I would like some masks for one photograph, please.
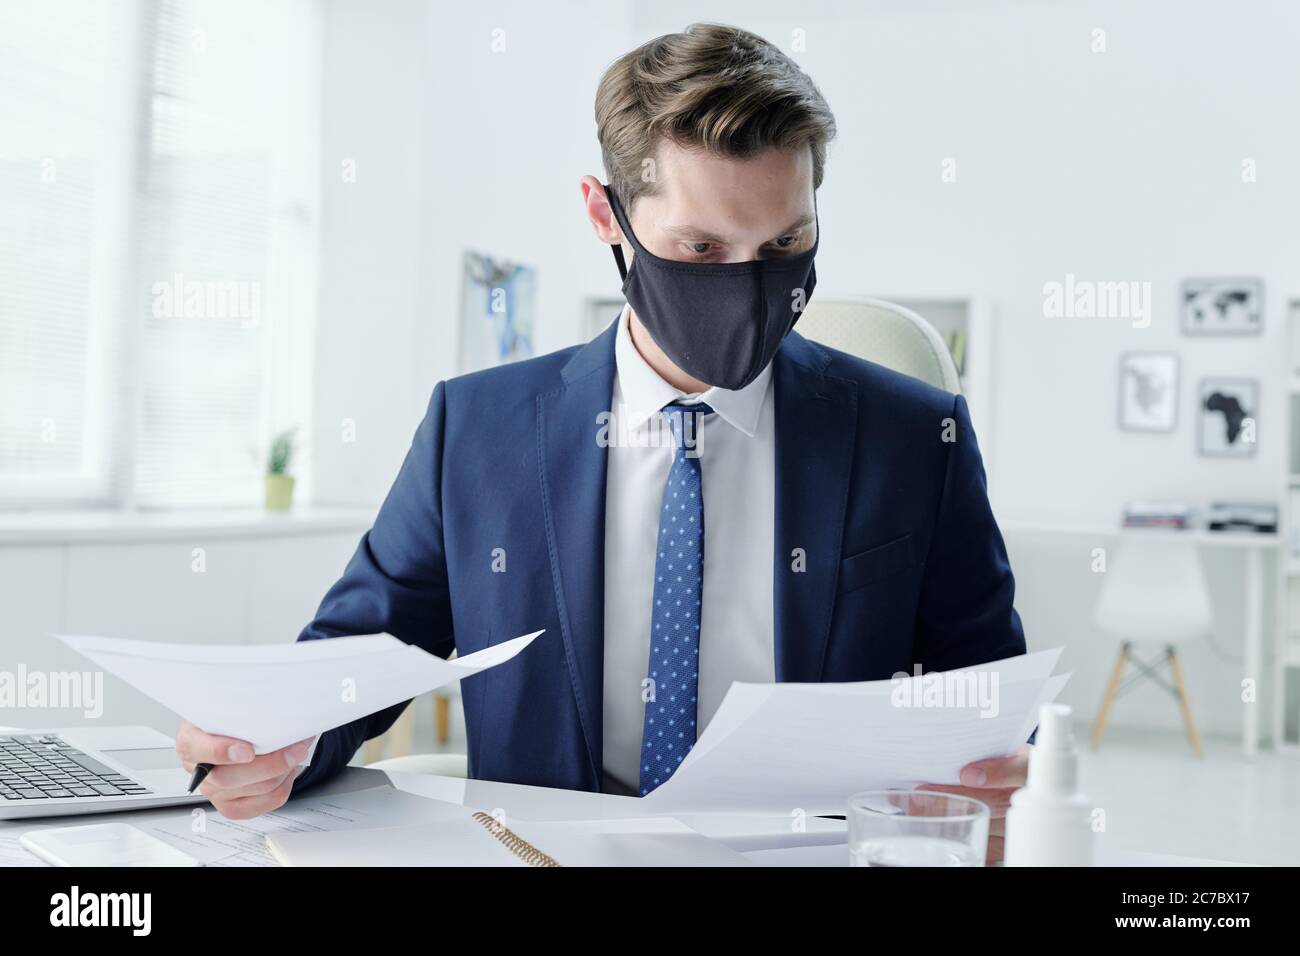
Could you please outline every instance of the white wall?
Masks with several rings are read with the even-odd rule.
[[[596,84],[603,68],[626,47],[632,6],[625,0],[610,2],[431,4],[407,0],[380,4],[327,0],[324,36],[325,111],[321,318],[318,355],[317,502],[375,504],[387,491],[436,381],[457,374],[461,255],[466,248],[514,259],[539,268],[538,353],[580,341],[583,299],[618,294],[618,274],[607,249],[596,242],[580,210],[578,183],[582,175],[602,171],[592,115]],[[357,158],[356,182],[343,183],[338,172],[343,157]],[[339,422],[354,419],[356,442],[341,442]],[[504,38],[504,50],[493,52],[494,35]]]
[[[820,200],[819,293],[970,294],[988,301],[997,325],[991,419],[976,426],[995,433],[992,494],[999,517],[1111,524],[1130,499],[1277,498],[1283,471],[1283,320],[1285,299],[1300,296],[1294,210],[1300,207],[1300,127],[1291,120],[1300,83],[1300,7],[1282,2],[1001,2],[997,0],[779,3],[774,0],[437,4],[328,0],[325,30],[325,168],[316,458],[319,502],[374,503],[386,492],[435,381],[456,373],[460,253],[473,247],[540,267],[540,351],[578,341],[583,297],[617,294],[616,272],[578,210],[577,180],[600,167],[591,111],[595,85],[607,62],[642,40],[709,18],[752,28],[787,49],[800,29],[807,48],[794,54],[825,92],[841,126]],[[1093,542],[1013,538],[1010,542],[1032,646],[1067,646],[1066,665],[1077,671],[1066,697],[1092,715],[1114,646],[1087,623],[1098,582],[1087,566]],[[1233,732],[1239,721],[1241,566],[1235,555],[1207,554],[1224,658],[1204,646],[1188,652],[1193,704],[1208,731]],[[1182,277],[1209,274],[1259,274],[1267,283],[1266,333],[1255,339],[1188,339],[1178,332],[1176,292]],[[1197,381],[1211,374],[1263,379],[1258,457],[1248,462],[1198,458],[1193,427]],[[1126,350],[1176,350],[1182,361],[1178,428],[1165,436],[1122,432],[1116,427],[1117,359]],[[1045,319],[1041,288],[1069,274],[1088,280],[1151,282],[1155,318],[1145,330],[1123,320]],[[1177,725],[1173,702],[1149,693],[1124,701],[1116,721]],[[357,158],[357,182],[341,183],[336,171],[343,156]],[[1246,156],[1257,161],[1258,182],[1244,185],[1239,171]],[[356,420],[356,444],[338,441],[342,418]],[[957,182],[940,181],[945,158],[956,159]],[[1095,27],[1106,30],[1106,53],[1091,52]],[[504,29],[505,52],[491,52],[492,30]]]
[[[420,203],[427,180],[422,125],[427,101],[433,97],[424,73],[426,4],[412,0],[395,0],[380,5],[331,0],[323,5],[322,175],[319,320],[317,333],[316,412],[312,446],[316,501],[327,503],[373,503],[381,500],[398,467],[423,405],[417,379],[416,326],[429,317],[418,300],[422,223]],[[356,181],[343,181],[343,162],[352,162]]]
[[[1289,121],[1300,79],[1291,41],[1300,31],[1300,7],[1280,2],[1251,4],[1226,24],[1224,3],[1053,3],[934,0],[861,4],[745,2],[495,3],[429,7],[416,0],[374,4],[326,2],[323,263],[317,455],[321,502],[375,502],[382,496],[435,380],[455,374],[460,252],[471,247],[518,258],[541,267],[541,352],[576,341],[584,296],[617,293],[616,272],[578,210],[577,179],[600,168],[591,111],[596,79],[609,61],[636,42],[708,17],[751,27],[789,49],[793,30],[805,31],[807,51],[795,54],[824,90],[841,126],[823,190],[819,293],[963,290],[990,300],[998,322],[994,413],[998,438],[996,504],[1003,517],[1112,522],[1125,501],[1142,498],[1275,497],[1283,465],[1281,343],[1284,300],[1300,295],[1296,231],[1282,211],[1300,208],[1300,182],[1288,172],[1300,155],[1300,127]],[[1176,291],[1181,277],[1209,273],[1262,275],[1268,281],[1266,334],[1254,339],[1188,339],[1177,332]],[[1264,376],[1259,455],[1250,462],[1198,458],[1193,431],[1196,381],[1207,375]],[[1183,358],[1178,428],[1167,436],[1121,432],[1116,426],[1117,357],[1129,349],[1176,350]],[[1069,273],[1084,279],[1150,281],[1156,317],[1147,330],[1122,320],[1044,318],[1041,287]],[[357,182],[342,183],[336,170],[344,156],[357,159]],[[357,420],[357,444],[340,443],[338,422]],[[1259,182],[1240,182],[1242,157],[1258,161]],[[1090,53],[1093,27],[1106,29],[1107,53]],[[941,183],[940,162],[956,159],[958,182]],[[492,30],[505,30],[506,51],[491,52]]]
[[[992,407],[996,438],[991,495],[1000,518],[1115,524],[1125,502],[1140,499],[1278,498],[1285,470],[1283,323],[1286,299],[1300,297],[1300,242],[1292,212],[1300,207],[1300,126],[1293,122],[1300,72],[1293,41],[1300,32],[1300,5],[1278,2],[1008,2],[1001,0],[921,0],[859,3],[669,0],[637,4],[633,39],[638,42],[704,19],[751,28],[794,54],[826,95],[840,125],[820,199],[819,295],[961,290],[988,300],[997,323]],[[1009,540],[1031,647],[1067,646],[1063,665],[1076,671],[1064,697],[1090,718],[1100,698],[1115,645],[1088,623],[1100,579],[1090,569],[1090,549],[1108,543],[1074,539],[1052,541],[1012,535]],[[1243,574],[1238,555],[1206,553],[1222,651],[1201,644],[1186,651],[1190,696],[1203,728],[1224,734],[1238,728]],[[1267,281],[1265,334],[1253,339],[1190,339],[1178,333],[1176,292],[1186,275],[1260,275]],[[1196,455],[1194,408],[1198,379],[1224,375],[1262,379],[1258,457],[1249,461],[1209,460]],[[1128,350],[1175,350],[1182,361],[1178,427],[1170,434],[1123,433],[1116,427],[1119,355]],[[1042,286],[1069,273],[1083,280],[1151,282],[1154,318],[1146,330],[1122,320],[1044,318]],[[1179,726],[1175,703],[1155,690],[1124,699],[1115,722]],[[1247,156],[1257,161],[1258,182],[1243,184],[1240,165]],[[1105,29],[1106,53],[1091,53],[1094,27]],[[941,162],[956,159],[957,182],[941,181]],[[804,32],[806,51],[791,51],[796,29]]]
[[[805,30],[807,51],[795,55],[825,93],[840,126],[822,193],[818,293],[958,287],[989,298],[998,320],[995,404],[999,480],[994,502],[1005,517],[1112,522],[1131,499],[1232,495],[1276,498],[1283,465],[1281,354],[1284,298],[1300,296],[1300,238],[1290,211],[1300,208],[1300,181],[1291,173],[1300,155],[1300,126],[1293,122],[1300,70],[1293,43],[1300,30],[1300,7],[1292,3],[1154,2],[1045,3],[986,0],[844,3],[666,1],[636,4],[637,41],[708,18],[752,28],[789,51],[794,30]],[[1188,339],[1178,332],[1176,294],[1180,278],[1207,274],[1261,274],[1267,281],[1268,313],[1264,336],[1252,339]],[[1258,457],[1250,462],[1210,461],[1196,456],[1193,409],[1197,379],[1212,375],[1265,376]],[[1116,427],[1117,362],[1121,351],[1176,350],[1183,358],[1178,430],[1166,435],[1125,434]],[[1068,274],[1092,280],[1140,280],[1152,283],[1155,320],[1143,331],[1122,320],[1044,319],[1041,287]],[[1257,159],[1259,182],[1241,183],[1241,158]],[[1089,52],[1094,27],[1106,30],[1107,53]],[[941,182],[941,161],[956,159],[957,182]]]

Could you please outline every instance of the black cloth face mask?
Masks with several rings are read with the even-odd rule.
[[[648,252],[633,234],[629,219],[611,188],[604,187],[621,230],[636,253],[629,271],[618,243],[611,246],[623,281],[623,294],[656,343],[682,371],[709,385],[737,391],[755,380],[772,359],[812,294],[816,281],[814,260],[821,233],[810,249],[793,256],[733,263],[698,263],[663,259]]]

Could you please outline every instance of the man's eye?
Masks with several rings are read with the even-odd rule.
[[[776,246],[780,248],[788,248],[797,242],[797,236],[784,236],[776,240]]]
[[[712,249],[712,244],[708,242],[697,242],[689,244],[692,252],[698,255],[702,255],[707,253]]]

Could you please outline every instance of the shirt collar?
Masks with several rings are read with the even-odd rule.
[[[632,341],[629,326],[630,307],[625,305],[620,315],[615,345],[616,374],[623,407],[618,412],[626,417],[627,427],[638,428],[670,402],[706,403],[723,419],[749,437],[755,436],[771,376],[771,362],[766,366],[755,380],[739,390],[711,387],[701,393],[685,393],[665,381],[643,358]]]

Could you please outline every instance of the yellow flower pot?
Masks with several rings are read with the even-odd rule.
[[[292,476],[281,474],[267,474],[265,478],[265,501],[267,510],[286,511],[291,508],[293,491],[295,480]]]

